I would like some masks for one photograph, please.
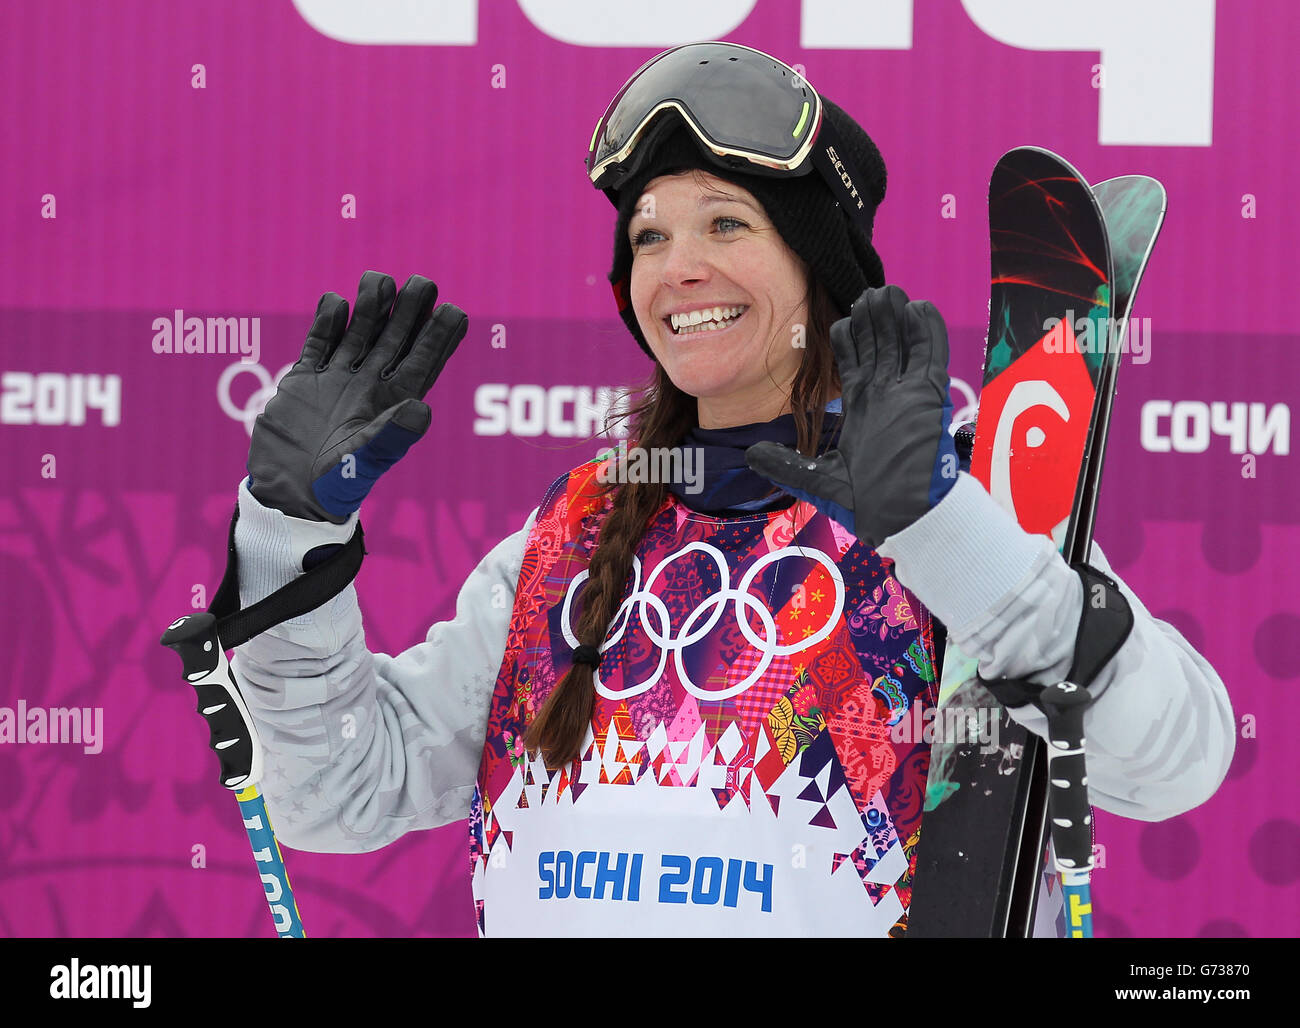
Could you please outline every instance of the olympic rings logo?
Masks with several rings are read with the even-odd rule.
[[[660,650],[658,667],[647,681],[615,690],[603,684],[598,671],[593,674],[597,694],[609,699],[628,699],[652,689],[662,676],[671,652],[679,681],[693,697],[716,702],[742,693],[762,677],[775,657],[802,651],[828,637],[838,623],[844,608],[846,588],[838,566],[823,552],[790,546],[768,553],[753,563],[734,590],[730,585],[730,571],[724,554],[714,546],[701,542],[693,542],[665,558],[642,584],[640,558],[633,557],[634,588],[615,616],[615,631],[601,646],[602,653],[622,640],[635,605],[642,628]],[[777,629],[770,610],[748,591],[757,577],[769,564],[795,555],[816,560],[827,570],[835,589],[833,608],[825,624],[806,638],[785,645],[777,644]],[[756,668],[741,681],[729,687],[710,691],[697,686],[687,675],[682,656],[687,647],[708,635],[721,619],[726,602],[732,601],[737,626],[750,644],[762,652]],[[720,577],[721,590],[705,600],[689,614],[676,635],[670,635],[670,615],[664,602],[650,590],[658,576],[675,560],[695,550],[704,553],[713,559]],[[589,573],[585,570],[575,577],[565,596],[561,619],[563,636],[572,648],[579,645],[571,624],[571,600]],[[754,610],[765,632],[761,638],[750,625],[743,608]],[[651,623],[647,611],[653,611],[657,617],[658,630]],[[696,626],[708,614],[707,620]]]
[[[249,364],[235,361],[224,369],[217,383],[217,397],[221,410],[232,419],[243,423],[247,434],[251,437],[254,423],[276,391],[278,383],[294,364],[285,364],[272,379],[268,371],[258,363]],[[260,386],[250,395],[242,409],[236,407],[231,396],[231,384],[242,371],[253,374]]]
[[[955,377],[950,377],[950,397],[953,391],[961,395],[964,402],[959,408],[954,403],[954,411],[951,417],[951,424],[953,431],[964,422],[974,421],[978,412],[978,400],[973,389],[962,379]]]

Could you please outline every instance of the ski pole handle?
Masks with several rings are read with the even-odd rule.
[[[245,704],[216,629],[216,618],[208,612],[186,615],[171,624],[161,638],[161,644],[176,651],[182,660],[184,678],[197,690],[197,711],[208,722],[210,733],[209,747],[219,756],[221,785],[237,794],[242,817],[279,938],[305,938],[295,899],[262,796],[257,788],[263,772],[263,758],[256,728]]]
[[[196,689],[199,712],[208,723],[210,731],[209,747],[217,754],[221,768],[221,784],[228,789],[239,789],[259,783],[262,773],[262,755],[254,724],[240,693],[216,630],[216,619],[211,613],[203,612],[184,616],[171,624],[161,638],[161,644],[174,650],[182,658],[184,678]]]
[[[1046,687],[1039,697],[1039,704],[1047,716],[1049,796],[1048,810],[1056,869],[1060,875],[1066,903],[1066,915],[1070,937],[1092,938],[1089,880],[1093,864],[1091,807],[1088,802],[1084,728],[1084,714],[1093,699],[1088,690],[1074,683],[1066,681]]]

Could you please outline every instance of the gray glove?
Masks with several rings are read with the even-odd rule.
[[[868,289],[854,302],[850,316],[832,325],[831,342],[841,378],[843,419],[837,449],[812,459],[776,442],[764,441],[747,448],[746,463],[755,471],[845,526],[867,545],[873,548],[929,511],[957,482],[959,465],[949,428],[952,412],[947,365],[949,354],[946,328],[937,310],[928,302],[911,302],[899,287]]]
[[[368,270],[361,279],[350,325],[348,302],[333,292],[323,294],[300,358],[280,382],[276,392],[254,424],[247,467],[252,495],[261,503],[294,517],[342,524],[357,510],[379,476],[396,462],[430,426],[431,410],[422,400],[467,330],[468,320],[463,310],[445,302],[429,315],[438,293],[434,282],[412,274],[394,301],[395,285],[392,277]]]

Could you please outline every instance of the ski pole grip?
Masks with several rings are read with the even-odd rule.
[[[184,677],[197,691],[197,712],[207,721],[210,732],[209,746],[217,754],[220,765],[220,781],[225,788],[237,791],[260,782],[262,771],[262,754],[255,727],[240,692],[218,635],[216,618],[208,611],[184,616],[170,624],[160,640],[161,645],[172,649],[181,657]]]
[[[1056,867],[1068,885],[1071,877],[1085,878],[1092,865],[1092,834],[1091,809],[1088,800],[1084,740],[1084,714],[1093,699],[1088,689],[1067,681],[1045,687],[1038,700],[1047,717],[1049,794],[1049,816]]]

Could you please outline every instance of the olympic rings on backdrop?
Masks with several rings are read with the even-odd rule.
[[[227,366],[222,372],[217,384],[217,399],[222,411],[232,419],[243,423],[247,434],[251,437],[254,422],[276,391],[278,383],[294,364],[285,364],[272,379],[267,370],[257,363],[249,364],[238,361]],[[235,406],[231,397],[231,384],[240,372],[250,372],[259,381],[259,388],[251,394],[242,410]]]
[[[661,678],[671,652],[681,685],[694,697],[714,702],[742,693],[762,677],[775,657],[805,650],[829,636],[839,622],[845,604],[845,585],[838,567],[823,551],[789,546],[764,555],[750,566],[736,588],[730,588],[730,573],[724,553],[708,543],[693,542],[662,560],[642,586],[640,558],[633,557],[633,589],[616,614],[613,634],[600,647],[602,653],[618,643],[625,632],[635,605],[645,635],[661,650],[655,673],[645,681],[616,691],[603,684],[598,671],[593,673],[597,693],[608,699],[627,699],[650,690]],[[777,629],[770,609],[748,591],[760,572],[770,564],[789,556],[812,558],[825,567],[835,586],[834,606],[824,625],[806,638],[790,644],[777,644]],[[687,674],[682,656],[686,647],[707,636],[719,622],[728,599],[733,603],[737,626],[750,644],[762,653],[756,668],[744,679],[724,689],[706,690],[695,684]],[[670,615],[663,601],[650,590],[656,579],[670,563],[693,551],[703,552],[715,562],[722,589],[702,602],[685,619],[677,636],[670,635]],[[561,626],[565,640],[573,647],[579,645],[571,624],[571,601],[588,574],[585,569],[571,582],[562,607]],[[765,632],[761,638],[742,615],[742,606],[755,610]],[[653,611],[657,617],[658,629],[651,625],[647,611]],[[698,627],[693,627],[710,611],[709,619]]]
[[[953,430],[965,422],[974,421],[978,412],[978,399],[970,385],[963,380],[954,376],[950,376],[950,395],[955,399],[955,394],[960,394],[964,402],[960,407],[954,405],[954,410],[950,422]]]

